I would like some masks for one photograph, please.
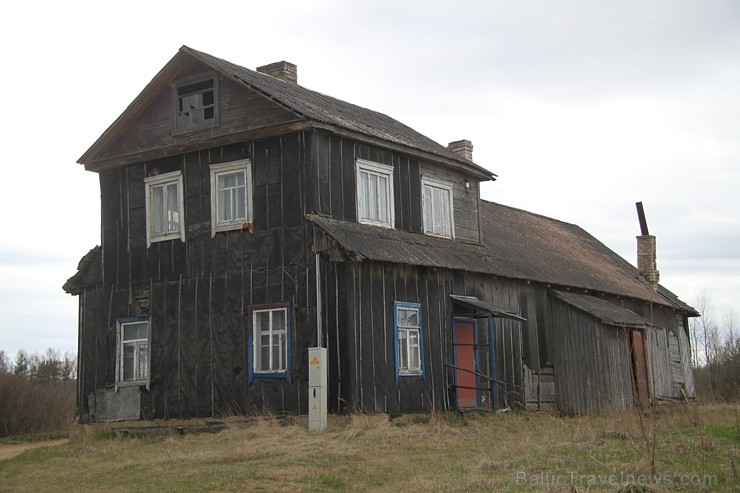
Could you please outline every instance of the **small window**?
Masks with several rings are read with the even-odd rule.
[[[388,227],[392,228],[394,224],[393,191],[393,167],[358,159],[356,164],[357,196],[357,212],[358,222]]]
[[[400,376],[410,375],[414,376],[423,375],[423,361],[422,357],[423,351],[421,317],[421,305],[415,303],[397,302],[394,304],[395,314],[395,325],[394,323],[396,346],[396,370],[397,377]]]
[[[453,205],[452,202],[452,186],[447,183],[424,179],[422,180],[423,196],[423,215],[424,233],[427,234],[451,238],[454,237]]]
[[[289,378],[290,364],[290,326],[289,305],[284,303],[250,308],[252,328],[251,335],[251,350],[253,375],[257,377],[268,377]]]
[[[241,160],[234,162],[215,165],[210,166],[211,180],[211,222],[212,236],[215,236],[216,232],[243,228],[252,222],[252,192],[250,160]]]
[[[217,113],[217,95],[215,78],[209,78],[209,79],[192,82],[185,84],[178,85],[175,89],[176,123],[176,130],[180,131],[184,131],[216,125]]]
[[[117,385],[136,385],[148,383],[149,379],[150,357],[150,342],[149,319],[144,317],[135,317],[119,320],[117,327],[117,376],[116,381]]]
[[[145,178],[146,198],[147,246],[154,242],[179,238],[184,242],[184,224],[183,185],[181,172],[177,171]]]

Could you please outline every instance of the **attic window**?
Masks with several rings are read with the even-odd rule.
[[[215,78],[211,78],[204,80],[190,81],[186,83],[176,86],[175,91],[176,119],[176,130],[183,131],[213,126],[217,124],[217,94]]]

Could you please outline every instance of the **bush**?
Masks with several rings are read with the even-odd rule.
[[[63,430],[67,430],[74,420],[75,412],[76,381],[69,378],[69,372],[59,371],[55,367],[50,370],[47,358],[39,358],[36,365],[16,365],[12,373],[5,360],[0,365],[0,437]],[[28,360],[26,352],[18,352],[23,355],[17,359],[24,363]],[[0,359],[7,360],[3,352]],[[63,369],[63,364],[58,367]]]

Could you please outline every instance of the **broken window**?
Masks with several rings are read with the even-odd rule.
[[[215,78],[208,79],[177,86],[175,90],[176,94],[176,130],[188,130],[208,126],[216,125],[216,89]]]
[[[389,227],[393,227],[394,222],[393,199],[393,167],[381,164],[358,159],[356,165],[357,197],[357,212],[358,222]]]
[[[243,228],[250,225],[252,221],[251,190],[252,185],[250,160],[245,160],[238,161],[211,166],[211,200],[212,236],[215,236],[216,232]]]
[[[183,207],[182,184],[182,175],[180,171],[163,174],[145,178],[146,196],[147,246],[153,242],[179,238],[184,241]]]
[[[421,305],[415,303],[397,302],[394,304],[395,312],[395,318],[396,358],[397,376],[410,375],[421,375],[423,370],[422,351]]]
[[[452,199],[452,186],[447,183],[424,179],[422,181],[423,195],[422,199],[423,205],[423,215],[424,233],[427,234],[452,238],[454,237]]]

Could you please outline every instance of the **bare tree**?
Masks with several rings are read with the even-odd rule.
[[[11,363],[10,359],[4,350],[0,350],[0,373],[9,373],[11,369]]]

